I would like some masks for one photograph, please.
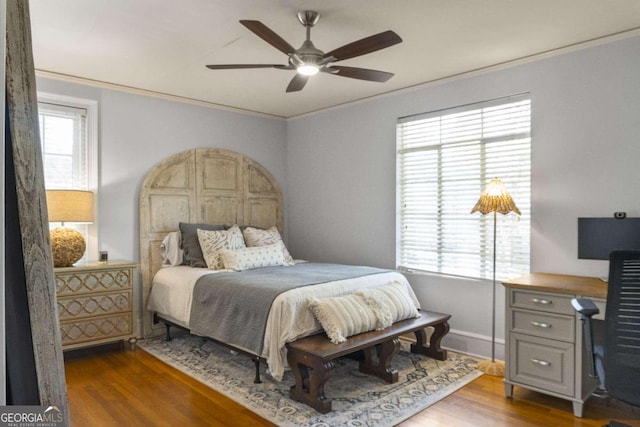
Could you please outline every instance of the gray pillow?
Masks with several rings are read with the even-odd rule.
[[[179,227],[182,239],[182,247],[184,251],[183,265],[188,265],[192,267],[206,268],[207,267],[198,238],[197,229],[208,230],[224,230],[227,228],[223,225],[215,225],[200,223],[186,223],[180,222]]]

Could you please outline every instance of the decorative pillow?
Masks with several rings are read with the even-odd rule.
[[[326,298],[310,298],[307,305],[320,323],[331,341],[336,344],[346,341],[346,337],[367,331],[384,329],[401,320],[420,316],[415,304],[402,284],[396,282],[376,288],[368,288],[346,296]]]
[[[293,259],[287,249],[276,226],[273,226],[267,230],[253,227],[248,227],[243,230],[243,234],[247,247],[252,247],[270,245],[279,242],[283,242],[282,248],[285,258],[289,263],[293,263]]]
[[[195,267],[206,268],[207,266],[204,259],[197,232],[197,229],[208,230],[225,230],[225,225],[214,225],[198,223],[186,223],[180,222],[179,226],[182,241],[181,246],[184,252],[183,260],[183,264]]]
[[[381,314],[378,327],[381,329],[385,328],[398,321],[413,318],[420,317],[419,313],[414,302],[403,285],[397,282],[375,288],[366,288],[356,293],[364,298],[372,307],[377,307],[376,312]]]
[[[181,236],[180,232],[176,231],[167,234],[160,245],[161,253],[163,260],[162,264],[165,265],[175,266],[176,265],[181,265],[183,261],[183,249],[180,248],[181,244]]]
[[[222,230],[218,231],[214,230],[210,231],[209,230],[197,229],[197,234],[207,268],[214,270],[219,270],[224,268],[220,252],[223,249],[240,249],[245,247],[245,245],[242,233],[237,225],[235,225],[227,230]]]
[[[378,329],[378,316],[373,309],[361,295],[354,294],[350,294],[345,296],[326,298],[309,298],[308,302],[308,306],[320,323],[332,343],[337,344],[346,341],[347,337],[364,332]],[[387,313],[386,316],[391,315]]]
[[[292,265],[286,261],[283,250],[284,245],[281,241],[270,245],[243,248],[235,250],[223,249],[220,252],[224,268],[240,271],[263,267]]]

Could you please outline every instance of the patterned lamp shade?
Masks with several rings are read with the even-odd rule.
[[[49,221],[56,222],[92,223],[94,219],[93,204],[93,193],[89,191],[73,190],[48,190],[46,193]],[[70,267],[82,257],[86,249],[86,244],[83,236],[76,230],[69,228],[62,227],[53,229],[50,234],[54,267]]]
[[[475,206],[470,213],[478,212],[485,214],[495,212],[503,214],[507,214],[510,212],[514,212],[520,215],[520,211],[516,206],[511,196],[500,179],[494,178],[489,183],[484,190]]]

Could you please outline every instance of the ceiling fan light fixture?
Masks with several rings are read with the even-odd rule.
[[[385,82],[392,77],[393,73],[354,67],[332,65],[336,62],[364,55],[381,50],[402,42],[401,38],[394,32],[389,30],[352,42],[326,53],[315,47],[310,37],[312,27],[317,24],[320,15],[314,11],[304,11],[297,14],[300,23],[306,28],[306,38],[300,48],[296,49],[260,21],[250,20],[240,20],[240,23],[253,33],[278,50],[288,56],[288,61],[287,65],[273,64],[233,64],[207,65],[206,67],[213,70],[244,69],[253,68],[273,68],[283,70],[296,70],[296,74],[287,87],[286,92],[296,92],[302,90],[310,77],[320,72],[329,73],[333,75],[374,82]]]
[[[312,76],[318,73],[319,72],[319,68],[317,65],[313,64],[301,64],[303,65],[297,67],[297,72],[302,75],[307,76]]]

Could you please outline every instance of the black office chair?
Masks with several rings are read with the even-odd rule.
[[[640,406],[640,250],[632,251],[615,251],[610,254],[610,262],[608,292],[604,325],[604,345],[594,345],[593,336],[592,316],[600,311],[590,299],[579,298],[572,300],[572,305],[581,315],[589,357],[590,375],[599,377],[601,386],[609,396],[636,406]],[[626,425],[611,421],[611,427]]]

